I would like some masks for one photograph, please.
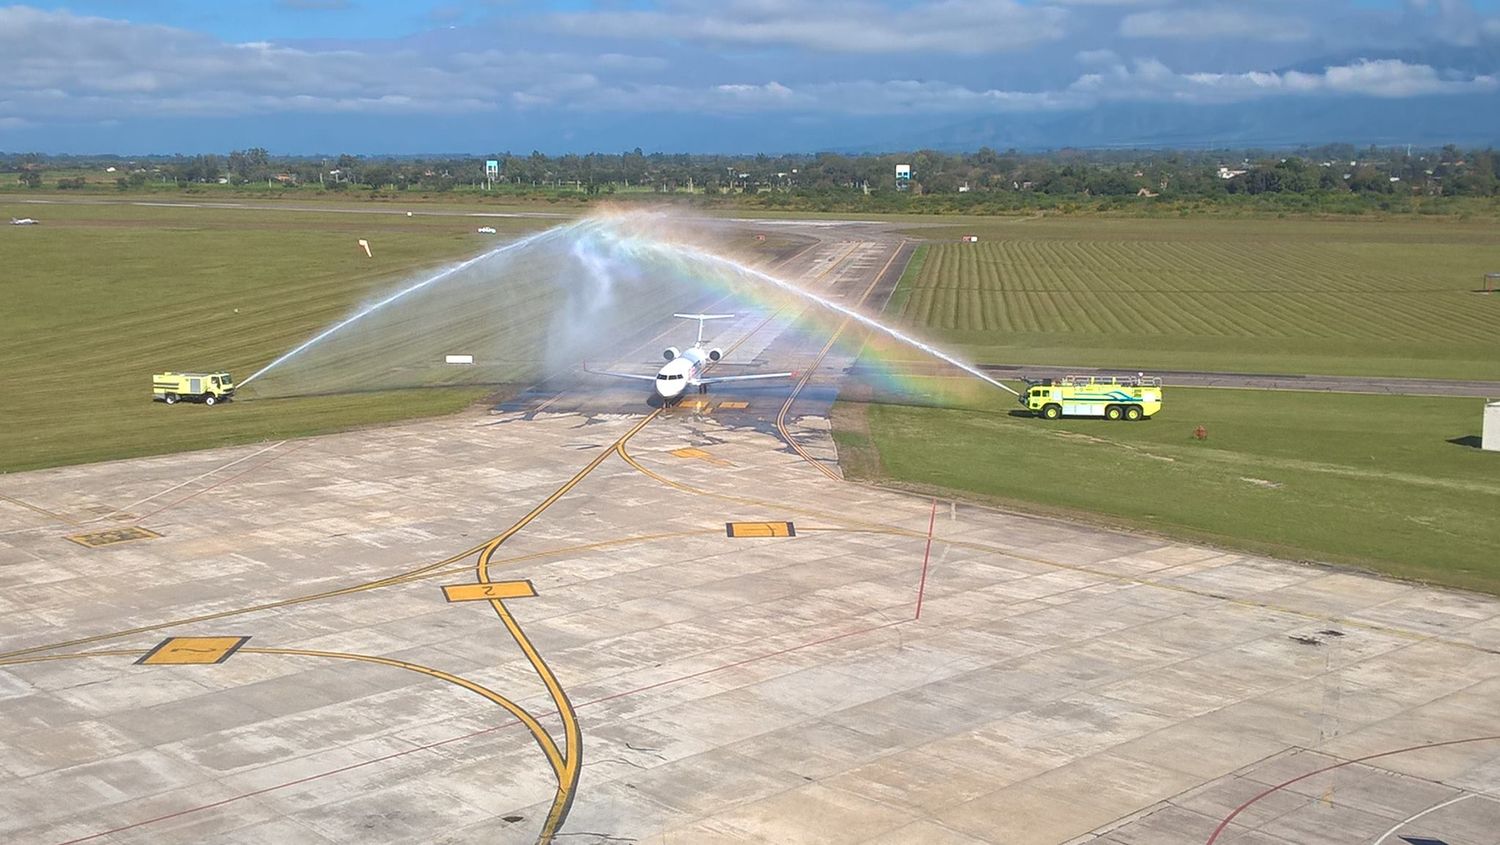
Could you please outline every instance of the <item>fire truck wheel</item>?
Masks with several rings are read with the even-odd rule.
[[[1105,410],[1105,417],[1109,420],[1119,420],[1123,415],[1123,411],[1119,405],[1108,405]]]
[[[1131,406],[1126,409],[1125,414],[1127,420],[1132,421],[1139,421],[1143,416],[1142,409],[1138,406]]]
[[[1062,414],[1062,410],[1060,406],[1056,404],[1047,404],[1042,409],[1042,416],[1046,419],[1051,420],[1055,420],[1060,418]]]
[[[211,406],[217,403],[217,399],[214,395],[210,394],[204,397],[203,401],[205,405]]]
[[[178,400],[178,396],[174,393],[168,393],[164,395],[164,400],[166,404],[170,405],[175,404]]]

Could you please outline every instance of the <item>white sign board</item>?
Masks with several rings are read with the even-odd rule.
[[[474,356],[470,354],[447,354],[445,360],[447,364],[474,364]]]
[[[1484,414],[1481,446],[1483,450],[1500,451],[1500,402],[1494,402],[1486,404]]]
[[[499,164],[498,160],[487,160],[485,166],[487,178],[493,179],[497,177],[499,172]]]

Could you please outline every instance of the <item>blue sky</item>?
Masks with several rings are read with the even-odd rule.
[[[647,150],[726,152],[937,147],[1255,143],[1500,141],[1500,0],[667,0],[400,2],[369,0],[155,0],[37,1],[0,7],[0,150],[131,153],[220,151],[257,145],[290,153]]]

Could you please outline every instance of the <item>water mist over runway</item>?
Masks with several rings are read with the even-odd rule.
[[[582,361],[616,361],[634,349],[638,369],[660,364],[659,349],[640,351],[664,326],[672,311],[704,310],[773,317],[798,329],[833,336],[838,325],[855,325],[840,340],[850,357],[864,350],[864,364],[885,357],[879,350],[892,348],[945,362],[968,376],[1010,390],[956,357],[902,331],[767,271],[767,255],[736,254],[720,228],[678,220],[666,214],[601,214],[532,234],[406,283],[368,302],[265,365],[241,383],[247,399],[453,385],[526,384],[578,372]],[[473,364],[445,364],[450,355],[472,356]],[[682,346],[683,337],[668,334],[669,343]]]

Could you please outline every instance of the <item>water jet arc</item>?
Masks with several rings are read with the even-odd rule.
[[[240,382],[242,388],[269,371],[348,326],[417,291],[450,277],[483,261],[509,251],[521,248],[580,225],[576,222],[554,227],[522,238],[495,248],[444,269],[427,278],[400,290],[364,308],[347,318],[324,330],[285,353]]]

